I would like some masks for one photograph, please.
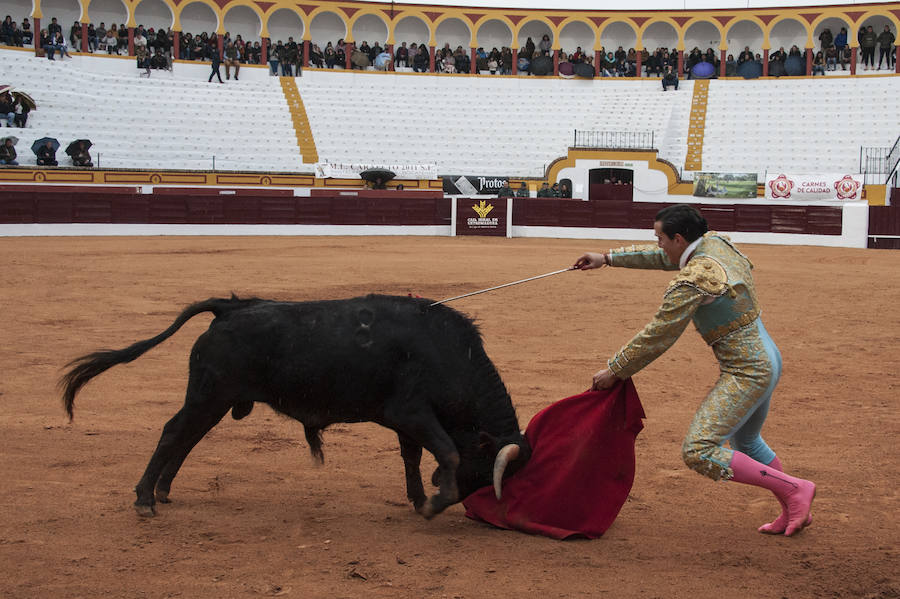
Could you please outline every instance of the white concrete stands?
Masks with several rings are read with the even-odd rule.
[[[84,223],[60,223],[58,224],[0,224],[0,237],[63,236],[158,236],[169,235],[202,236],[345,236],[353,235],[366,236],[451,236],[451,229],[448,225],[421,226],[331,225],[208,225],[186,224],[118,224]]]

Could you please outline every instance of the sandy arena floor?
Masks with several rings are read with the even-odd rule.
[[[259,405],[243,422],[226,417],[193,451],[172,488],[172,504],[160,506],[156,519],[140,519],[132,509],[133,491],[165,423],[183,402],[189,349],[211,318],[199,315],[171,339],[132,364],[116,367],[89,384],[76,399],[74,424],[67,422],[55,384],[66,361],[98,348],[119,348],[161,332],[188,302],[232,293],[290,300],[339,298],[375,292],[443,298],[566,267],[584,250],[620,245],[587,241],[451,238],[0,238],[0,276],[2,283],[0,414],[0,597],[9,598],[435,597],[900,598],[898,500],[898,363],[900,252],[745,245],[754,262],[766,325],[783,352],[785,367],[764,434],[790,471],[819,483],[813,525],[795,538],[763,536],[755,528],[775,516],[779,505],[764,490],[703,479],[680,463],[680,443],[695,408],[717,376],[716,361],[691,327],[669,353],[634,378],[648,416],[637,444],[637,475],[631,497],[601,540],[563,542],[494,529],[466,519],[460,505],[426,522],[407,505],[396,435],[374,425],[341,425],[325,431],[325,466],[313,466],[300,426]],[[569,273],[455,302],[451,305],[479,319],[490,355],[507,383],[523,426],[544,405],[588,388],[593,372],[654,313],[670,273],[606,269]]]

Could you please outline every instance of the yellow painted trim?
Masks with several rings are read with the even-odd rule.
[[[303,158],[307,164],[318,162],[318,154],[314,138],[311,129],[307,113],[295,81],[294,77],[279,77],[284,96],[290,111],[297,144]]]
[[[887,186],[885,185],[866,184],[864,187],[864,192],[869,206],[882,206],[886,205],[887,191]]]

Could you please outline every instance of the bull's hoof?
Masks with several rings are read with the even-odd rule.
[[[172,503],[168,496],[170,491],[165,491],[160,489],[156,489],[155,494],[156,502],[165,504]]]
[[[144,517],[153,517],[156,515],[156,511],[155,506],[151,505],[145,505],[135,504],[134,506],[135,510],[139,516]]]
[[[416,511],[426,519],[429,520],[436,516],[441,510],[437,510],[434,504],[433,498],[428,498],[421,506],[416,508]]]

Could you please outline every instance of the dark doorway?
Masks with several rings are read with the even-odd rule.
[[[618,168],[599,168],[589,170],[589,200],[594,201],[631,201],[633,196],[633,170]]]

